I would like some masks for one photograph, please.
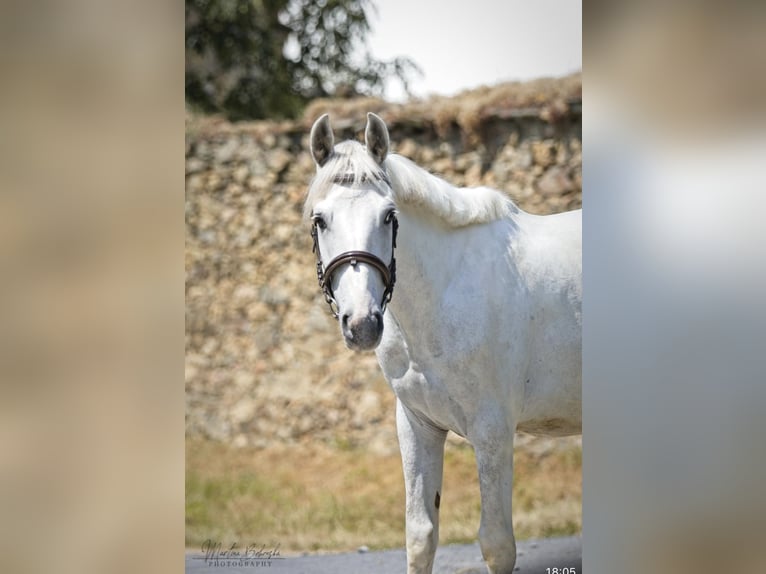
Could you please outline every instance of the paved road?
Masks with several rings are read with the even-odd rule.
[[[186,573],[191,574],[309,574],[401,574],[406,571],[405,550],[393,550],[359,553],[290,557],[271,560],[269,564],[256,562],[239,566],[234,563],[209,564],[200,553],[186,554]],[[515,569],[520,574],[548,574],[546,568],[574,568],[575,574],[582,574],[582,546],[580,537],[559,538],[521,541],[517,545],[517,565]],[[443,546],[438,547],[433,574],[487,574],[478,544]]]

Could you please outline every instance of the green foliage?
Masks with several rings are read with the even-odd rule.
[[[185,22],[186,32],[186,101],[206,113],[223,113],[231,119],[281,118],[297,116],[308,101],[318,97],[350,97],[358,95],[380,95],[386,77],[397,77],[407,90],[409,75],[420,71],[407,57],[384,61],[374,60],[365,49],[365,41],[370,28],[368,15],[372,7],[370,0],[186,0]]]

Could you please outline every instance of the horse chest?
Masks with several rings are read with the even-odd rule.
[[[413,363],[403,376],[389,381],[397,397],[409,408],[441,428],[448,429],[465,437],[467,424],[466,397],[462,396],[461,389],[452,388],[440,377],[432,375],[426,376],[417,365]]]
[[[475,401],[475,388],[465,383],[472,378],[460,376],[455,367],[450,365],[450,353],[412,353],[397,326],[394,335],[385,336],[378,352],[378,359],[384,374],[398,399],[413,411],[434,423],[438,427],[448,429],[465,437],[467,425],[473,411],[472,406]],[[461,368],[470,368],[469,363],[462,363]]]

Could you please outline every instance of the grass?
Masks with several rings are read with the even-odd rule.
[[[205,539],[271,545],[279,543],[283,553],[352,550],[362,545],[375,549],[404,546],[404,489],[399,455],[377,456],[358,449],[338,449],[318,444],[260,449],[238,448],[199,439],[186,439],[186,545],[197,550]],[[575,445],[539,454],[518,448],[515,457],[514,500],[514,522],[517,539],[578,533],[581,527],[581,449]],[[479,491],[473,451],[467,446],[449,444],[446,452],[440,523],[440,544],[471,542],[476,539],[480,514]]]

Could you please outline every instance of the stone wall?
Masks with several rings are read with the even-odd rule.
[[[362,137],[366,111],[378,112],[389,124],[393,150],[459,186],[489,185],[507,193],[524,209],[542,215],[581,207],[581,128],[579,76],[549,81],[536,97],[530,83],[499,86],[495,96],[487,87],[478,101],[475,93],[406,105],[390,105],[378,100],[316,103],[302,121],[232,124],[216,119],[187,118],[186,148],[186,369],[187,433],[241,445],[261,446],[316,439],[342,446],[361,444],[385,452],[395,449],[393,395],[380,374],[373,354],[355,354],[346,349],[317,287],[309,231],[300,219],[304,193],[315,170],[306,145],[311,122],[321,113],[329,110],[338,140]],[[533,93],[522,102],[503,94]]]

